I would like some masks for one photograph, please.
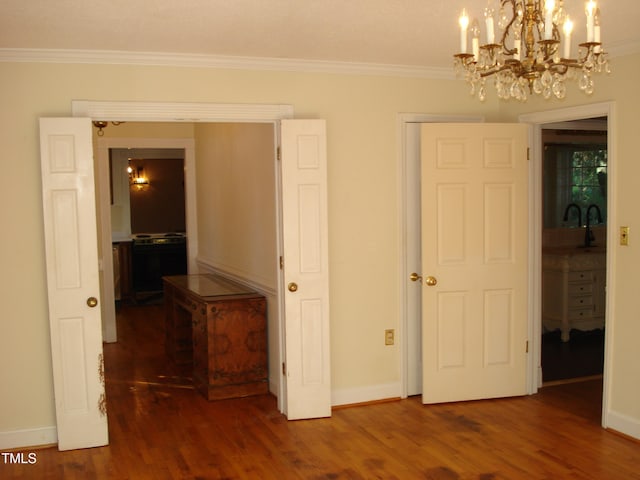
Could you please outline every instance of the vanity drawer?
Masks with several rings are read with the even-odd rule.
[[[568,282],[593,282],[593,271],[587,270],[585,271],[570,271],[568,275]]]
[[[570,308],[568,312],[568,316],[569,320],[589,319],[593,317],[593,307],[589,307],[585,308],[579,307],[581,308]]]
[[[568,296],[583,295],[587,295],[593,292],[593,283],[586,283],[582,284],[568,284]]]
[[[593,304],[593,297],[590,295],[586,295],[584,296],[570,296],[568,299],[568,308],[591,307]]]

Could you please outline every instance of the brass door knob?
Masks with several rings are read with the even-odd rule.
[[[431,276],[427,276],[425,280],[425,284],[428,286],[434,286],[437,284],[437,280],[435,277]]]
[[[422,276],[414,272],[410,274],[410,280],[414,282],[423,280],[422,279]]]
[[[294,282],[292,282],[288,284],[288,290],[291,292],[296,292],[298,289],[298,285]]]
[[[97,298],[93,297],[89,297],[86,302],[88,306],[92,308],[97,306],[98,302]]]

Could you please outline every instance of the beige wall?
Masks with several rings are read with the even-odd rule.
[[[41,220],[42,216],[37,118],[41,116],[69,116],[72,99],[244,103],[291,103],[297,118],[326,118],[328,127],[331,311],[332,377],[333,389],[357,389],[401,381],[397,346],[384,347],[384,328],[399,328],[399,297],[397,281],[399,250],[398,161],[397,114],[409,112],[440,114],[482,114],[489,120],[517,120],[517,114],[603,100],[617,100],[617,132],[613,132],[620,168],[615,187],[619,208],[618,222],[632,227],[631,246],[616,249],[615,276],[617,281],[612,408],[640,423],[640,365],[636,343],[640,333],[637,311],[634,266],[640,264],[640,251],[634,247],[633,229],[640,214],[634,203],[640,169],[634,155],[636,114],[640,108],[631,73],[639,74],[640,57],[636,55],[613,63],[615,74],[597,83],[597,94],[592,98],[572,96],[565,102],[540,102],[499,105],[493,100],[483,104],[469,98],[465,84],[457,81],[347,75],[157,67],[0,63],[2,119],[3,174],[0,178],[2,217],[6,225],[0,257],[5,274],[0,281],[0,381],[4,392],[0,399],[0,433],[55,425],[53,405]]]
[[[275,191],[274,128],[272,124],[226,123],[196,124],[195,129],[199,250],[198,259],[216,268],[245,279],[249,279],[274,292],[277,288],[277,242]]]

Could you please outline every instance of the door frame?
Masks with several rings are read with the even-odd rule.
[[[185,210],[187,235],[188,271],[192,272],[196,271],[196,260],[194,252],[198,252],[197,243],[196,200],[195,187],[195,147],[193,139],[187,138],[170,139],[166,138],[131,138],[99,137],[94,147],[97,163],[95,167],[97,188],[97,206],[99,221],[98,227],[99,241],[103,249],[101,269],[102,275],[101,289],[102,303],[103,340],[108,343],[117,342],[117,333],[115,309],[115,295],[113,289],[108,287],[113,285],[114,272],[112,262],[106,261],[108,255],[105,246],[110,245],[112,241],[110,197],[109,179],[111,175],[109,157],[109,150],[114,148],[147,149],[184,149],[185,187]]]
[[[432,123],[459,123],[484,122],[484,116],[477,115],[473,116],[426,114],[416,113],[400,113],[397,118],[397,129],[399,152],[398,172],[397,201],[399,212],[398,244],[400,245],[398,262],[397,283],[399,287],[400,302],[398,338],[400,347],[398,351],[400,356],[399,362],[401,375],[400,390],[400,395],[403,399],[418,392],[410,391],[410,385],[417,382],[421,385],[421,377],[411,380],[412,370],[412,364],[422,361],[420,351],[416,352],[409,339],[409,331],[413,330],[410,323],[409,299],[411,294],[410,289],[411,285],[409,279],[410,272],[418,272],[421,268],[420,264],[411,265],[415,260],[411,252],[415,242],[410,239],[409,225],[414,220],[412,216],[416,211],[409,206],[420,201],[420,192],[411,187],[410,178],[420,177],[420,154],[413,151],[409,144],[415,139],[410,137],[411,132],[408,124]],[[412,319],[420,323],[422,318],[418,316]]]
[[[606,116],[608,123],[608,158],[613,165],[608,165],[608,200],[607,245],[613,246],[616,239],[617,212],[615,191],[612,187],[616,184],[615,152],[615,102],[603,102],[594,104],[523,114],[518,117],[519,122],[530,124],[530,192],[529,197],[530,221],[529,262],[531,266],[529,292],[529,317],[530,346],[527,377],[527,390],[529,394],[537,393],[542,381],[541,362],[541,334],[542,330],[541,303],[541,252],[542,230],[541,205],[542,199],[542,162],[541,131],[544,124]],[[406,333],[409,319],[407,305],[409,268],[407,264],[408,253],[407,248],[407,206],[410,199],[407,190],[409,176],[416,173],[411,168],[413,159],[409,158],[407,144],[407,123],[484,121],[484,117],[461,117],[430,114],[407,113],[398,115],[399,162],[398,167],[398,203],[400,211],[399,218],[398,239],[400,253],[398,275],[400,299],[399,305],[400,333],[401,397],[407,397],[409,354]],[[615,327],[614,306],[612,300],[615,296],[615,280],[611,267],[615,262],[616,253],[614,248],[607,248],[607,281],[605,321],[606,325],[603,382],[602,426],[606,429],[609,424],[608,415],[611,395],[612,351],[612,333]]]
[[[282,217],[279,210],[281,191],[279,179],[278,166],[276,161],[279,135],[279,120],[293,119],[293,106],[285,104],[226,104],[204,103],[154,102],[72,100],[72,117],[85,117],[95,120],[109,121],[193,123],[273,123],[275,137],[273,154],[276,183],[277,227],[277,245],[281,250],[282,242]],[[278,357],[281,365],[285,360],[284,343],[284,313],[281,307],[283,303],[282,278],[282,271],[278,269],[277,291]],[[283,411],[283,404],[285,384],[280,373],[278,384],[278,410]],[[185,183],[192,181],[194,185],[184,185],[195,196],[195,174],[192,178],[185,178]],[[281,251],[276,255],[282,255]]]
[[[607,116],[607,148],[608,154],[607,177],[607,249],[606,256],[605,339],[601,426],[607,428],[609,424],[609,408],[611,395],[612,359],[612,341],[615,324],[614,304],[615,292],[615,278],[612,272],[612,267],[615,263],[616,251],[614,247],[617,236],[615,230],[617,223],[617,199],[615,193],[616,177],[615,112],[615,102],[601,102],[587,105],[523,114],[518,117],[520,122],[531,124],[531,152],[533,191],[531,210],[531,242],[534,246],[532,254],[533,267],[532,272],[534,276],[530,291],[533,313],[533,330],[531,343],[534,363],[531,374],[532,378],[531,393],[535,393],[542,384],[541,353],[542,320],[541,307],[542,296],[541,292],[542,246],[542,165],[543,161],[542,140],[542,129],[546,124],[559,122],[574,121],[603,116]]]

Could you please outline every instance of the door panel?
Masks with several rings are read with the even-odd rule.
[[[101,316],[99,305],[99,277],[91,128],[91,120],[82,118],[48,118],[40,120],[41,153],[45,241],[51,342],[58,444],[60,450],[99,446],[108,444],[108,437],[102,356]]]
[[[326,131],[325,122],[321,120],[282,120],[281,125],[282,154],[281,158],[285,310],[286,400],[285,413],[289,420],[331,416],[331,409],[329,326],[328,243],[327,222]]]
[[[423,403],[433,403],[526,394],[527,262],[527,128],[521,125],[463,124],[423,124],[422,129],[422,243],[423,277],[434,277],[436,284],[423,286]]]

